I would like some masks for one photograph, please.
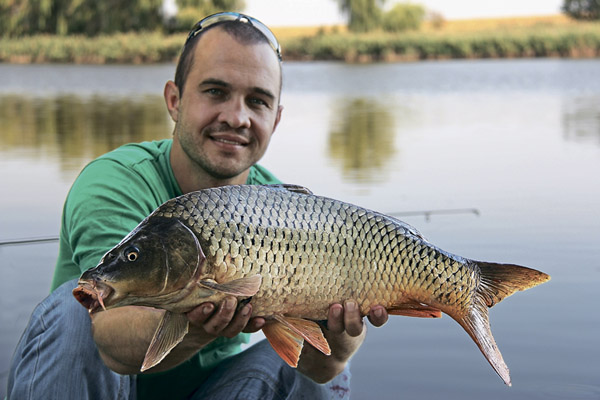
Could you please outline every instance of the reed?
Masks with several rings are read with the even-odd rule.
[[[600,22],[576,22],[565,17],[551,17],[458,21],[448,21],[441,27],[424,26],[421,30],[401,33],[372,32],[365,34],[352,34],[343,27],[274,28],[280,40],[285,60],[335,60],[351,62],[405,61],[435,59],[466,58],[567,57],[600,57]],[[0,62],[19,63],[129,63],[133,64],[171,62],[177,60],[185,34],[166,35],[159,33],[119,34],[92,38],[80,36],[73,37],[39,36],[16,38],[0,38]]]

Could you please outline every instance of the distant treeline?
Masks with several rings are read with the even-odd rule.
[[[364,34],[356,34],[344,32],[285,38],[281,40],[284,60],[337,60],[351,62],[394,61],[430,59],[470,58],[562,57],[600,57],[600,24],[590,22],[572,25],[472,32],[410,32],[397,34],[381,32]],[[131,33],[127,34],[101,35],[93,38],[82,36],[34,36],[18,38],[0,38],[0,62],[23,63],[149,63],[172,62],[178,58],[185,36],[181,34],[166,35],[158,33]]]
[[[376,33],[359,35],[346,33],[342,34],[318,35],[310,37],[292,39],[285,43],[284,55],[287,59],[300,60],[343,60],[349,62],[357,62],[417,60],[437,59],[546,57],[600,57],[600,23],[580,23],[575,25],[544,27],[535,27],[507,30],[495,30],[475,32],[409,32],[401,34]]]

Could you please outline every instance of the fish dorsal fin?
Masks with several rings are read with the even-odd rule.
[[[279,190],[283,190],[301,194],[310,195],[314,194],[311,190],[303,186],[292,184],[272,184],[270,185],[262,185],[264,186],[272,189]]]
[[[253,275],[251,276],[245,277],[228,282],[220,284],[214,281],[205,280],[198,282],[199,285],[216,291],[235,296],[254,296],[258,291],[261,285],[262,279],[262,275]]]
[[[274,349],[287,364],[295,368],[297,366],[304,340],[308,342],[314,347],[326,355],[330,355],[331,351],[319,325],[313,321],[298,318],[286,317],[275,315],[273,320],[268,322],[263,328],[263,332],[271,344]]]
[[[181,342],[188,331],[189,323],[187,317],[183,314],[177,314],[166,311],[158,325],[146,354],[141,369],[141,373],[149,369],[161,362],[170,352],[175,346]]]
[[[418,302],[409,302],[400,304],[387,308],[388,313],[392,315],[415,317],[424,318],[441,318],[442,315],[441,310]]]

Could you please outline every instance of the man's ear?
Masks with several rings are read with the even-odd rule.
[[[274,133],[281,119],[282,113],[282,112],[284,108],[282,105],[278,105],[278,108],[274,124],[272,132],[272,134]]]
[[[174,82],[170,80],[166,84],[164,90],[164,97],[168,111],[173,121],[177,122],[178,120],[180,101],[179,89]]]

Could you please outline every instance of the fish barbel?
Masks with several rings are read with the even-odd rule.
[[[314,195],[307,188],[291,185],[272,185],[260,186],[241,185],[213,188],[190,193],[165,202],[102,258],[98,266],[83,273],[73,293],[77,300],[91,312],[128,305],[145,305],[167,310],[155,333],[142,366],[143,371],[157,364],[183,339],[188,329],[188,320],[184,313],[207,301],[218,303],[231,294],[252,304],[252,315],[267,319],[263,332],[279,355],[290,365],[296,367],[304,339],[325,354],[331,353],[317,321],[327,319],[329,305],[351,299],[357,300],[362,315],[367,315],[371,306],[382,305],[393,315],[434,318],[446,313],[464,328],[505,383],[510,386],[509,372],[490,330],[488,309],[514,292],[535,286],[550,279],[547,274],[522,266],[475,261],[448,253],[428,243],[416,229],[397,219],[347,203]]]

